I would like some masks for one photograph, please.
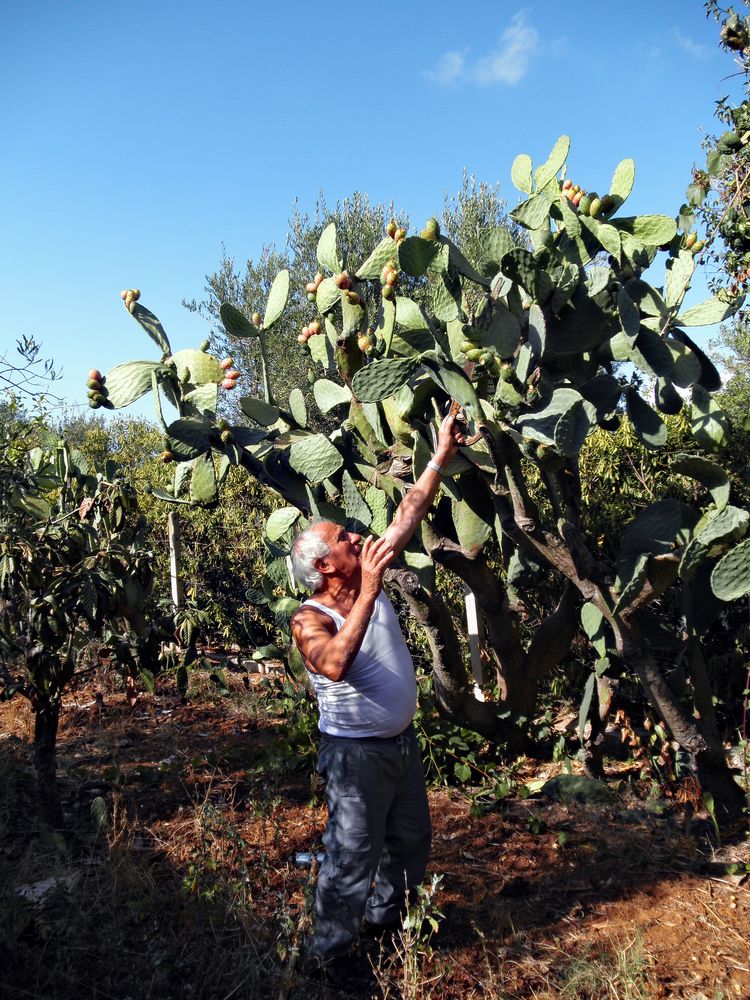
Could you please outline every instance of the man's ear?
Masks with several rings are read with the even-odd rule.
[[[315,562],[315,568],[324,575],[327,575],[335,571],[327,556],[319,557]]]

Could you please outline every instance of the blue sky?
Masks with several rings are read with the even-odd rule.
[[[512,207],[518,196],[510,181],[510,164],[519,151],[540,161],[561,132],[573,139],[568,172],[587,189],[606,189],[617,162],[627,155],[636,158],[637,178],[630,210],[677,213],[704,131],[714,129],[714,102],[733,88],[732,61],[717,48],[717,27],[697,0],[622,3],[480,2],[460,6],[436,0],[368,8],[297,3],[173,2],[114,4],[105,0],[31,1],[4,9],[0,53],[4,154],[0,168],[0,353],[12,351],[17,336],[32,333],[65,372],[57,391],[72,405],[85,404],[85,372],[139,357],[155,357],[155,348],[121,306],[119,290],[134,285],[164,324],[174,347],[197,346],[208,330],[180,305],[183,298],[201,297],[205,275],[215,269],[223,246],[240,261],[257,256],[265,242],[284,243],[292,202],[311,210],[321,189],[330,203],[356,190],[405,208],[416,226],[443,206],[443,193],[458,190],[464,168],[489,184],[498,182]],[[705,287],[698,283],[691,301],[705,297]]]

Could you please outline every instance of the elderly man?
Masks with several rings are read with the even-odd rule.
[[[432,834],[422,768],[412,721],[417,699],[414,667],[392,605],[382,590],[383,572],[411,538],[437,493],[443,468],[464,440],[451,414],[442,423],[434,456],[400,505],[382,538],[367,537],[359,550],[360,536],[330,522],[318,522],[298,535],[291,550],[295,578],[312,590],[313,597],[302,604],[292,619],[292,635],[310,673],[319,704],[321,734],[318,771],[325,780],[328,821],[323,839],[327,854],[319,872],[316,904],[317,920],[308,953],[323,965],[349,952],[359,935],[363,917],[377,929],[396,924],[405,908],[406,892],[420,883],[424,875]]]

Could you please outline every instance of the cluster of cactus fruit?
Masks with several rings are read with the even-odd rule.
[[[106,378],[99,369],[93,369],[89,371],[87,379],[88,401],[89,408],[96,409],[103,407],[112,408],[112,404],[109,403],[108,396],[108,391],[106,388]]]
[[[429,455],[436,415],[452,398],[461,405],[473,444],[460,452],[443,487],[453,512],[451,531],[469,551],[479,551],[495,533],[507,558],[516,544],[495,515],[499,504],[517,505],[523,491],[524,462],[534,462],[548,477],[552,509],[563,512],[580,448],[595,429],[613,430],[626,418],[645,447],[660,448],[668,437],[663,416],[685,409],[699,446],[717,450],[728,428],[714,395],[720,384],[719,374],[686,330],[726,319],[740,303],[717,296],[690,308],[682,307],[695,266],[695,242],[665,215],[624,216],[620,211],[634,184],[634,161],[621,162],[604,197],[579,195],[563,177],[570,141],[561,136],[546,162],[534,170],[529,156],[516,157],[511,177],[525,198],[510,215],[526,235],[519,246],[505,229],[489,228],[483,233],[481,259],[470,261],[431,219],[419,236],[410,236],[393,222],[362,264],[341,259],[334,225],[324,228],[318,246],[319,272],[306,289],[320,316],[296,334],[319,370],[312,392],[322,412],[343,407],[340,427],[329,436],[310,430],[301,391],[277,401],[263,369],[264,400],[242,397],[240,407],[253,426],[217,426],[215,385],[227,374],[211,355],[171,351],[155,316],[136,303],[133,315],[165,351],[159,362],[135,362],[109,374],[110,401],[120,407],[153,388],[178,406],[181,417],[164,428],[177,467],[172,501],[212,502],[227,464],[239,464],[286,500],[289,525],[313,512],[375,530]],[[689,574],[700,559],[714,560],[715,593],[726,595],[743,589],[750,553],[741,543],[745,521],[710,544],[701,535],[728,507],[720,465],[704,457],[683,466],[718,496],[706,523],[677,518],[671,538],[694,538]],[[619,613],[638,600],[654,548],[646,530],[635,532],[604,602]],[[288,299],[289,275],[284,270],[274,282],[263,322],[226,303],[220,311],[229,336],[258,338],[263,355],[265,332],[280,319]],[[420,301],[395,291],[400,273],[423,281],[427,295]],[[619,373],[625,361],[652,387],[650,402]],[[664,284],[652,285],[644,276],[661,250],[668,255]],[[368,281],[381,291],[374,312],[362,290]],[[425,550],[406,557],[422,567],[431,561]]]

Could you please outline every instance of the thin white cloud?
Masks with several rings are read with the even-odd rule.
[[[471,71],[472,78],[480,85],[499,83],[515,85],[526,75],[532,57],[538,47],[539,35],[536,29],[527,24],[525,11],[520,11],[512,18],[510,26],[504,30],[495,51],[479,59]]]
[[[696,42],[688,36],[684,35],[676,28],[674,34],[675,39],[680,48],[695,58],[702,60],[706,60],[713,57],[715,50],[713,46]]]
[[[466,82],[481,86],[500,84],[511,86],[518,84],[528,71],[531,60],[539,49],[539,32],[527,22],[527,13],[522,10],[514,15],[508,27],[504,29],[495,48],[491,52],[480,56],[472,62],[467,59],[468,50],[447,52],[440,56],[434,69],[426,72],[425,76],[433,82],[443,86],[449,86]]]
[[[449,51],[440,56],[434,70],[425,72],[426,77],[432,81],[442,86],[450,86],[458,82],[463,77],[464,71],[465,57],[464,53],[457,51]]]

